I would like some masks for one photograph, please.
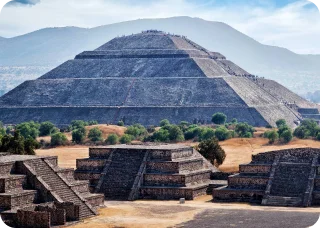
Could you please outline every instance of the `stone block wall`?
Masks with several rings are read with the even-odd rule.
[[[49,228],[51,227],[50,223],[51,219],[50,214],[49,212],[45,212],[29,211],[18,210],[17,213],[17,219],[18,227],[33,228]]]

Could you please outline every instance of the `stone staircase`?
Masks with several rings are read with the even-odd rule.
[[[82,219],[96,215],[96,211],[87,203],[86,203],[85,199],[80,196],[80,194],[70,188],[67,184],[54,170],[47,162],[41,159],[31,160],[25,162],[35,171],[37,176],[42,178],[42,179],[49,187],[52,191],[56,193],[63,202],[71,202],[75,204],[80,206],[80,219]]]
[[[174,145],[146,146],[133,146],[122,145],[116,146],[97,148],[90,148],[89,152],[90,158],[77,160],[77,169],[74,174],[77,180],[89,180],[91,184],[91,191],[100,192],[104,192],[106,199],[125,200],[134,200],[139,198],[154,199],[177,199],[181,198],[192,199],[197,196],[206,194],[208,187],[211,182],[210,177],[213,168],[205,162],[204,158],[189,147]]]
[[[128,151],[124,150],[120,150],[118,151],[114,151],[112,155],[112,160],[110,164],[108,164],[108,169],[106,170],[106,174],[102,176],[103,182],[99,190],[101,192],[105,194],[105,198],[107,199],[128,200],[131,191],[136,177],[139,171],[142,162],[144,157],[145,157],[146,151],[137,151],[131,152],[129,149]]]

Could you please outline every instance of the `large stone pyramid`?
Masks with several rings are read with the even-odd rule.
[[[139,123],[146,125],[158,124],[161,119],[168,119],[174,123],[183,121],[209,123],[213,113],[222,112],[226,114],[229,120],[233,118],[258,126],[274,125],[277,119],[284,118],[292,125],[303,117],[298,110],[302,110],[306,113],[318,114],[314,104],[308,102],[277,83],[273,81],[255,77],[230,61],[219,53],[211,52],[182,36],[172,35],[157,31],[146,31],[138,34],[116,38],[93,51],[86,51],[76,56],[74,60],[68,61],[36,80],[25,82],[0,98],[0,120],[7,124],[13,124],[28,120],[43,121],[49,120],[59,125],[68,124],[74,119],[91,120],[97,120],[102,123],[115,123],[122,119],[128,124]]]

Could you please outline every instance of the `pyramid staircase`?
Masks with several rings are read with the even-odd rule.
[[[22,227],[32,227],[36,225],[38,227],[46,227],[57,224],[64,225],[68,222],[75,222],[93,216],[97,214],[96,209],[104,203],[104,196],[96,194],[90,194],[87,181],[76,181],[73,177],[73,169],[62,169],[57,166],[57,157],[48,157],[26,156],[13,155],[11,156],[4,156],[0,158],[0,210],[2,218],[8,225]],[[40,219],[44,223],[36,224],[32,224]],[[29,217],[28,221],[24,220]]]
[[[221,202],[249,202],[260,203],[267,206],[283,206],[306,207],[313,205],[320,205],[320,164],[319,160],[320,154],[320,149],[304,148],[293,149],[269,152],[253,155],[253,159],[250,164],[240,165],[240,173],[229,177],[227,187],[222,187],[214,190],[213,195],[214,201]]]
[[[180,146],[167,145],[163,146],[124,146],[97,148],[89,148],[90,159],[78,159],[75,174],[76,179],[81,180],[89,180],[92,192],[100,193],[104,193],[106,199],[123,200],[133,200],[141,198],[150,199],[174,199],[185,198],[190,200],[197,196],[206,194],[210,183],[210,175],[212,170],[204,160],[193,148]]]

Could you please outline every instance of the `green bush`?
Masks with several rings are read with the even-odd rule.
[[[278,132],[275,130],[271,130],[273,131],[268,131],[264,133],[264,136],[269,139],[269,143],[272,144],[277,140],[278,140],[279,136]]]
[[[131,135],[126,134],[124,135],[120,138],[120,143],[123,144],[128,144],[132,142],[132,140],[133,140]]]
[[[155,132],[151,138],[151,141],[160,142],[168,142],[170,141],[169,136],[169,131],[165,129],[162,129],[161,127],[161,129]]]
[[[106,140],[105,142],[108,144],[113,145],[117,144],[119,141],[119,137],[115,134],[110,134]]]
[[[83,143],[84,140],[86,136],[86,129],[84,127],[80,127],[82,128],[79,128],[75,130],[72,131],[72,141],[77,144]]]
[[[132,135],[134,139],[140,138],[147,135],[147,131],[145,127],[140,124],[134,124],[136,125],[129,126],[126,131],[125,133],[129,135]]]
[[[68,140],[67,139],[67,138],[63,133],[59,132],[54,134],[51,137],[51,146],[57,146],[66,145]]]
[[[247,123],[238,123],[235,128],[235,132],[239,135],[239,137],[247,138],[249,136],[248,132],[249,134],[250,132],[251,138],[255,130],[252,126]]]
[[[83,127],[88,126],[88,123],[82,120],[74,120],[71,122],[72,130],[80,129],[78,128],[85,128]]]
[[[174,141],[183,141],[185,140],[183,131],[181,130],[179,126],[175,125],[171,125],[168,131],[169,133],[169,140]]]
[[[235,118],[234,117],[231,121],[232,124],[237,124],[238,122],[239,121]]]
[[[39,136],[47,136],[53,134],[55,134],[58,130],[53,123],[52,123],[48,121],[44,122],[43,121],[40,125],[39,132]]]
[[[6,134],[6,130],[5,130],[1,121],[0,122],[0,135],[3,136]]]
[[[40,130],[39,132],[40,124],[38,123],[33,122],[35,121],[31,121],[29,122],[25,122],[17,125],[16,128],[16,129],[20,131],[21,134],[25,139],[31,137],[34,139],[35,139],[39,136]]]
[[[170,125],[170,124],[169,120],[165,119],[163,120],[161,120],[160,123],[160,127],[164,127],[165,126]]]
[[[228,129],[223,126],[224,127],[220,126],[222,127],[218,127],[215,131],[215,136],[219,141],[223,141],[229,138],[229,133]]]
[[[225,152],[220,146],[217,140],[217,139],[212,138],[214,139],[205,140],[201,142],[200,143],[196,148],[202,156],[204,156],[208,161],[209,159],[210,163],[218,167],[219,166],[223,163],[226,157],[226,153]]]
[[[287,131],[291,131],[291,127],[290,129],[289,126],[285,125],[281,125],[278,129],[278,133],[280,137],[281,136],[283,132]]]
[[[124,122],[121,120],[116,124],[119,126],[124,126]]]
[[[221,125],[225,124],[227,117],[225,114],[221,113],[215,113],[212,117],[212,122],[215,124]]]
[[[92,120],[88,122],[89,127],[90,126],[94,125],[98,125],[99,124],[98,121],[94,120]]]
[[[293,135],[291,129],[289,129],[284,131],[280,134],[280,138],[283,142],[287,143],[289,142],[293,139]]]
[[[190,125],[186,132],[184,134],[185,140],[189,140],[199,136],[199,135],[202,131],[202,128],[198,127],[198,125]]]
[[[243,138],[252,138],[253,136],[251,132],[246,132],[243,136]]]
[[[102,141],[102,131],[97,127],[93,127],[95,128],[90,129],[88,134],[88,138],[93,142]]]
[[[205,127],[203,128],[199,128],[200,130],[199,137],[199,141],[207,140],[211,139],[215,137],[215,133],[214,129],[213,129],[209,127]]]
[[[303,126],[300,126],[295,129],[293,135],[294,133],[294,136],[300,139],[304,139],[310,136],[311,133],[310,132],[307,128]]]
[[[320,132],[319,132],[316,137],[317,140],[320,141]]]
[[[279,128],[283,126],[287,126],[286,120],[284,119],[280,119],[276,121],[277,128]]]

